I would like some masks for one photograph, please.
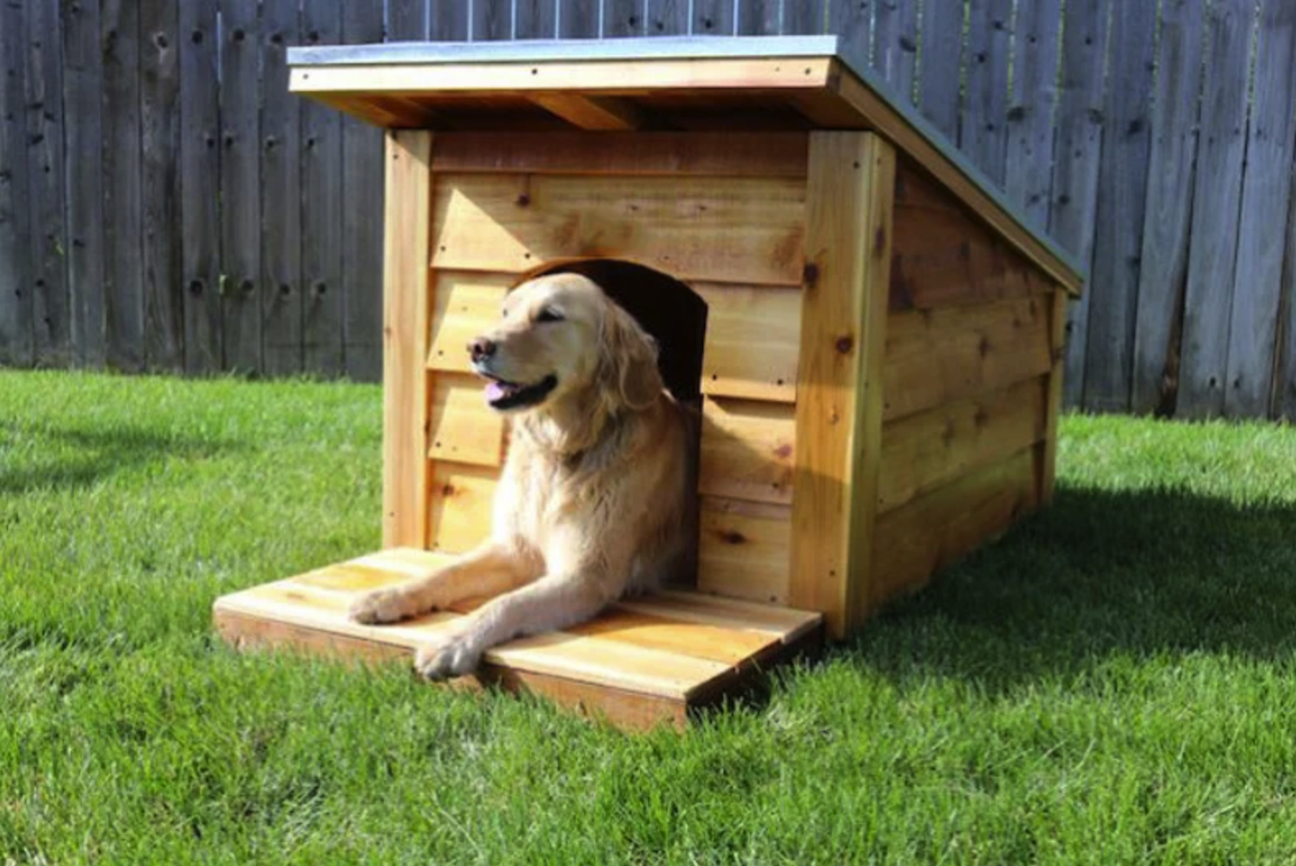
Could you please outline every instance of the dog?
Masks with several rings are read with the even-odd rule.
[[[485,399],[492,410],[510,415],[512,435],[495,498],[491,538],[443,569],[410,582],[363,595],[350,607],[350,618],[363,623],[388,623],[447,607],[469,597],[489,595],[493,599],[458,621],[451,631],[418,649],[414,667],[427,679],[443,679],[473,672],[486,649],[516,637],[564,628],[590,619],[620,597],[654,588],[686,567],[693,532],[687,489],[690,475],[689,414],[663,387],[655,341],[591,279],[575,273],[557,273],[528,280],[506,295],[497,327],[468,344],[474,371],[486,380]]]

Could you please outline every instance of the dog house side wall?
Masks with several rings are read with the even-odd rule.
[[[388,521],[401,529],[386,541],[458,553],[473,546],[489,533],[492,499],[506,448],[507,425],[484,407],[463,346],[495,321],[501,298],[522,275],[551,260],[611,257],[652,267],[687,283],[708,305],[702,381],[700,589],[720,594],[766,601],[786,602],[789,589],[797,376],[801,324],[807,135],[781,133],[743,138],[702,133],[492,135],[473,133],[439,133],[430,141],[426,185],[416,190],[426,212],[426,253],[421,280],[389,260],[390,305],[414,316],[421,303],[423,326],[398,348],[392,364],[419,370],[390,401],[402,406],[423,401],[419,443],[391,434],[387,442],[405,456],[387,460],[389,481],[411,519]],[[389,336],[406,328],[403,321],[389,322]],[[411,267],[417,252],[404,255]]]

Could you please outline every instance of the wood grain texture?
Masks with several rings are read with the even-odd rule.
[[[805,178],[808,137],[803,133],[768,133],[735,138],[731,133],[689,133],[644,131],[628,134],[547,133],[536,134],[451,132],[439,135],[433,169],[438,173],[473,172],[636,176],[655,175],[682,177],[772,177]]]
[[[834,11],[841,12],[841,8],[850,5],[841,3],[834,4],[826,0],[801,0],[794,3],[783,3],[781,33],[785,35],[802,34],[819,34],[829,32],[839,32],[863,44],[863,56],[867,57],[868,34],[861,23],[861,19],[866,21],[869,17],[867,7],[853,16],[842,16],[837,22],[852,27],[851,32],[833,30],[830,16]]]
[[[254,0],[227,0],[221,7],[222,130],[221,149],[222,295],[224,362],[226,369],[253,373],[261,369],[260,218],[259,4]]]
[[[976,470],[1005,459],[1044,440],[1047,435],[1049,382],[1040,377],[1025,380],[1006,388],[949,404],[884,425],[882,433],[882,453],[878,497],[878,513],[884,514]]]
[[[303,362],[305,367],[327,376],[338,376],[344,372],[343,277],[342,237],[344,233],[341,174],[342,170],[342,117],[332,109],[309,102],[302,102],[300,119],[302,222],[301,274],[303,295]],[[303,6],[302,27],[305,44],[334,44],[341,40],[340,7],[330,4],[307,3]]]
[[[604,38],[620,38],[646,36],[644,22],[644,0],[602,0],[602,30],[600,36]]]
[[[433,41],[467,41],[470,37],[470,4],[459,0],[430,0],[430,36]]]
[[[434,460],[447,460],[497,468],[503,464],[505,437],[503,416],[489,408],[484,399],[482,379],[469,374],[443,373],[432,378],[427,457]]]
[[[22,4],[2,4],[0,8],[0,364],[25,367],[33,363],[32,298],[30,271],[30,215],[28,207],[26,122],[25,111],[25,30]]]
[[[65,155],[67,159],[66,214],[66,262],[70,309],[70,359],[79,366],[101,368],[106,362],[104,323],[103,167],[102,87],[103,71],[100,37],[99,2],[92,0],[65,7],[62,20],[63,38],[62,100],[64,108]],[[5,255],[4,242],[0,240],[0,259]],[[4,279],[0,276],[0,295],[4,295]],[[6,317],[0,299],[0,321]],[[0,104],[0,117],[7,110]]]
[[[880,541],[873,550],[875,576],[870,603],[873,610],[902,594],[919,589],[935,573],[1005,532],[1016,520],[1038,506],[1038,493],[1034,449],[1027,449],[1001,462],[969,474],[879,518],[876,533]]]
[[[383,532],[384,546],[425,546],[428,498],[427,437],[428,386],[426,369],[429,286],[428,259],[432,134],[420,131],[393,131],[387,134],[385,181],[384,309]]]
[[[600,12],[601,0],[557,0],[556,27],[560,38],[596,38],[600,36]]]
[[[826,32],[838,35],[846,45],[861,58],[872,58],[874,49],[873,44],[874,35],[873,29],[874,5],[866,0],[838,0],[824,4],[827,8],[819,11],[822,17],[820,29],[807,29],[797,32]],[[811,9],[820,4],[812,4]]]
[[[890,421],[1044,375],[1052,368],[1050,337],[1051,297],[1043,295],[973,307],[894,313],[889,317],[883,375],[885,386],[884,417]]]
[[[902,158],[898,165],[895,199],[895,226],[889,303],[892,310],[923,309],[982,304],[999,300],[1045,294],[1052,289],[1052,283],[1033,265],[967,210],[966,206],[922,170]]]
[[[692,0],[646,0],[645,35],[654,36],[680,35],[689,33],[690,22],[689,15]]]
[[[100,10],[104,52],[104,216],[106,337],[108,366],[122,371],[139,371],[145,367],[142,238],[140,104],[139,5],[131,0],[104,0]]]
[[[795,498],[793,503],[792,580],[788,599],[794,607],[824,611],[830,635],[842,637],[863,620],[868,594],[882,417],[882,363],[886,340],[886,316],[892,232],[891,218],[895,179],[895,152],[889,144],[871,133],[811,133],[806,238],[807,261],[797,393]]]
[[[1277,324],[1281,310],[1285,225],[1281,216],[1291,208],[1290,181],[1296,161],[1296,4],[1269,2],[1262,7],[1253,77],[1253,101],[1246,145],[1246,172],[1243,184],[1229,336],[1225,414],[1236,417],[1262,417],[1269,412],[1277,347]]]
[[[1196,0],[1171,0],[1163,5],[1158,43],[1158,70],[1153,106],[1147,197],[1142,235],[1130,407],[1134,413],[1169,412],[1177,387],[1179,344],[1187,271],[1198,134],[1197,124],[1202,66],[1202,4]]]
[[[1008,96],[1014,0],[971,0],[968,7],[968,40],[965,65],[965,94],[959,133],[960,148],[995,185],[1003,187],[1006,174]]]
[[[785,404],[707,397],[703,403],[698,492],[705,496],[789,505],[793,502],[793,481],[795,473],[795,408]]]
[[[179,156],[180,89],[178,52],[178,23],[176,6],[167,0],[147,0],[141,4],[141,119],[144,235],[143,239],[146,353],[151,367],[164,370],[182,368],[184,361],[184,297],[181,279],[180,216],[178,205],[180,193]]]
[[[681,279],[708,279],[793,286],[800,278],[805,188],[798,180],[705,178],[685,186],[666,178],[641,178],[631,185],[612,177],[489,176],[464,174],[437,176],[432,264],[439,268],[519,273],[554,258],[611,256],[640,263]]]
[[[1280,385],[1275,388],[1274,403],[1274,416],[1296,421],[1296,173],[1291,180],[1291,189],[1285,248],[1285,263],[1282,292],[1283,306],[1279,316],[1282,331],[1280,356],[1276,359],[1280,372]]]
[[[1183,324],[1181,371],[1176,413],[1180,417],[1198,419],[1222,415],[1225,405],[1230,318],[1233,302],[1245,149],[1249,53],[1255,4],[1244,0],[1218,0],[1207,14],[1207,45],[1201,109],[1203,135],[1200,142],[1194,198],[1203,205],[1193,212]]]
[[[1058,115],[1054,152],[1053,189],[1049,219],[1049,233],[1084,266],[1091,266],[1098,198],[1098,179],[1103,147],[1104,114],[1103,109],[1104,84],[1103,65],[1109,43],[1108,0],[1068,0],[1064,9],[1062,53]],[[1088,291],[1070,305],[1067,328],[1068,346],[1064,399],[1067,406],[1080,405],[1083,394],[1089,313],[1093,294]]]
[[[437,271],[431,309],[429,348],[427,363],[429,369],[468,374],[472,372],[470,355],[466,348],[469,342],[489,329],[497,322],[502,301],[517,277],[511,274],[501,274]]]
[[[491,41],[514,39],[513,0],[475,0],[470,4],[471,12],[470,38],[474,41]]]
[[[220,291],[220,139],[217,19],[218,0],[196,0],[179,5],[180,119],[180,193],[181,277],[184,323],[184,371],[193,374],[207,374],[222,370],[222,315]]]
[[[693,288],[707,304],[707,324],[703,357],[702,390],[704,394],[791,403],[795,400],[801,336],[802,299],[799,292],[780,289],[759,288],[713,283],[694,283]]]
[[[558,0],[514,0],[514,39],[541,39],[558,38],[557,28]]]
[[[698,565],[697,586],[700,591],[730,598],[785,604],[792,591],[791,551],[792,543],[792,510],[785,506],[703,497],[699,514]]]
[[[499,469],[440,461],[431,465],[427,496],[427,548],[450,553],[464,553],[488,538],[491,532],[493,501],[499,473]]]
[[[643,129],[653,125],[653,121],[649,114],[633,102],[615,97],[602,97],[560,93],[543,93],[531,96],[531,101],[575,127],[591,131],[621,131]]]
[[[1060,54],[1061,0],[1037,0],[1018,4],[1014,29],[1015,46],[1014,72],[1006,120],[1006,172],[1003,182],[1005,193],[1018,207],[1030,227],[1042,231],[1047,230],[1052,178],[1054,131],[1054,109],[1058,94],[1058,78]]]
[[[1099,180],[1099,206],[1096,214],[1095,243],[1084,377],[1085,406],[1098,411],[1126,412],[1129,406],[1141,251],[1140,231],[1144,222],[1150,142],[1151,91],[1156,10],[1149,4],[1133,4],[1112,15],[1112,66],[1104,113],[1108,125]]]
[[[735,35],[776,35],[782,32],[782,18],[783,4],[778,0],[735,0]]]
[[[1048,377],[1045,410],[1045,424],[1043,441],[1037,445],[1037,463],[1039,498],[1041,506],[1052,503],[1056,480],[1056,468],[1059,443],[1059,425],[1065,376],[1066,304],[1065,294],[1055,293],[1052,300],[1050,338],[1052,350],[1052,367]]]
[[[360,381],[380,381],[382,374],[382,327],[381,306],[378,300],[382,270],[383,226],[377,219],[354,218],[345,221],[342,253],[343,335],[345,370],[349,378]],[[342,125],[342,203],[344,215],[378,214],[382,206],[383,160],[382,132],[347,117]],[[383,11],[380,5],[367,0],[344,0],[342,15],[342,37],[344,42],[358,44],[381,42],[383,37]]]
[[[730,0],[694,0],[692,30],[692,35],[717,35],[726,36],[735,34],[735,4]]]
[[[262,71],[261,178],[261,216],[262,222],[261,281],[263,370],[270,376],[289,375],[303,370],[303,327],[304,293],[301,265],[302,239],[302,207],[300,116],[302,102],[287,91],[286,48],[300,42],[297,2],[293,0],[263,0],[260,42]],[[377,298],[370,301],[376,311],[382,308]]]
[[[919,3],[915,0],[882,0],[874,5],[873,37],[874,47],[872,58],[873,67],[901,98],[911,103],[915,101],[915,93],[918,41],[918,13]]]
[[[61,46],[62,38],[57,5],[50,3],[25,4],[24,19],[27,43],[25,89],[28,200],[31,253],[32,331],[35,363],[43,365],[66,366],[71,360],[71,299],[68,288],[64,256],[67,244],[64,210],[66,187],[63,171],[64,157]]]
[[[428,39],[430,5],[429,0],[388,0],[387,41],[420,41]]]
[[[921,14],[921,65],[919,71],[919,106],[924,116],[953,143],[958,144],[960,101],[960,83],[962,79],[963,53],[963,37],[965,26],[965,11],[961,4],[953,7],[947,3],[923,3]]]

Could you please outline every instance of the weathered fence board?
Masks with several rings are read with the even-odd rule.
[[[0,3],[0,362],[281,375],[300,371],[373,380],[380,374],[380,137],[375,131],[286,93],[286,46],[359,41],[578,38],[659,35],[838,33],[854,62],[870,64],[901,98],[911,100],[1016,202],[1027,221],[1045,228],[1092,271],[1087,293],[1068,313],[1066,403],[1095,410],[1250,416],[1296,414],[1296,247],[1292,173],[1296,127],[1296,7],[1284,0],[1166,0],[1145,4],[1092,0],[392,0],[79,0]]]
[[[1238,246],[1233,280],[1231,330],[1229,338],[1225,414],[1237,416],[1261,416],[1270,410],[1282,284],[1285,219],[1296,150],[1296,5],[1288,0],[1266,0],[1262,8],[1254,68],[1253,103],[1246,148],[1246,169],[1238,228]]]
[[[1224,409],[1230,317],[1246,139],[1248,69],[1253,0],[1215,0],[1207,14],[1208,35],[1202,102],[1202,131],[1194,196],[1203,205],[1194,209],[1184,314],[1181,371],[1176,413],[1184,417],[1197,418],[1220,415]]]
[[[1157,64],[1158,72],[1153,100],[1152,133],[1137,301],[1131,401],[1131,410],[1138,413],[1167,412],[1178,388],[1178,336],[1183,314],[1183,297],[1186,281],[1194,171],[1196,159],[1198,104],[1202,61],[1201,0],[1169,0],[1163,5]]]

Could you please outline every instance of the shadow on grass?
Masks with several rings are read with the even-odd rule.
[[[842,654],[898,680],[930,674],[956,676],[993,692],[1027,681],[1079,675],[1105,658],[1209,653],[1265,660],[1296,659],[1296,507],[1285,505],[1247,507],[1177,491],[1146,492],[1061,489],[1053,508],[1027,521],[996,544],[955,566],[922,592],[887,609],[853,642],[830,653],[838,659]]]
[[[175,458],[190,459],[214,456],[245,449],[242,443],[203,437],[188,437],[159,433],[136,427],[96,430],[70,428],[62,429],[0,421],[0,456],[4,456],[7,444],[26,439],[36,440],[37,447],[28,458],[0,460],[0,495],[17,495],[36,490],[59,490],[82,489],[115,474]]]

